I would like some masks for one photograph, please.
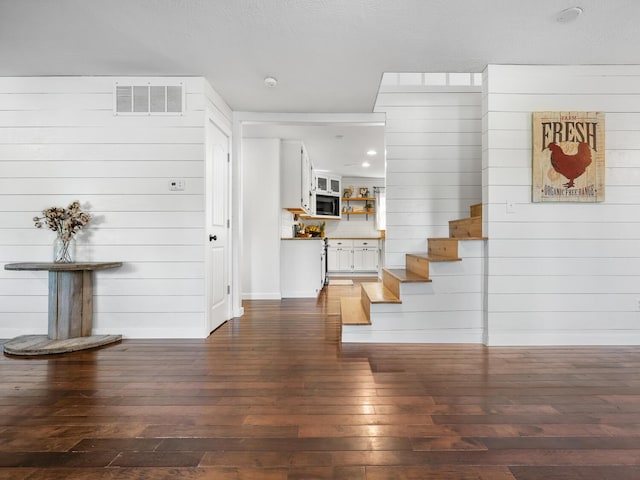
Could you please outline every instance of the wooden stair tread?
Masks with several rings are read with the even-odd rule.
[[[469,240],[488,240],[488,237],[484,236],[478,236],[476,237],[429,237],[429,240],[456,240],[460,241]]]
[[[361,285],[363,293],[367,295],[369,302],[374,304],[379,303],[402,303],[400,299],[397,297],[387,288],[380,282],[370,283],[362,283]]]
[[[341,313],[342,325],[370,325],[370,321],[368,319],[361,303],[361,299],[358,297],[341,297],[340,300]]]
[[[431,279],[417,274],[406,269],[401,268],[389,269],[383,269],[394,277],[398,279],[400,282],[405,283],[431,282]]]
[[[428,258],[429,262],[439,262],[458,261],[462,261],[462,258],[458,257],[453,258],[451,257],[435,255],[428,256]]]
[[[407,257],[408,256],[416,257],[428,260],[428,255],[427,253],[419,252],[414,252],[412,253],[406,253]]]

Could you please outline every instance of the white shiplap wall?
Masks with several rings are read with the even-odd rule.
[[[469,216],[469,205],[481,202],[481,86],[410,87],[385,85],[381,87],[374,111],[386,113],[386,188],[387,200],[386,267],[405,267],[405,253],[426,251],[428,237],[448,237],[448,221]],[[431,263],[430,270],[431,284],[402,284],[401,293],[402,305],[372,305],[372,325],[364,329],[343,328],[343,341],[368,342],[481,343],[483,335],[483,289],[484,243],[480,241],[462,242],[459,249],[462,262]]]
[[[161,78],[61,77],[0,78],[0,254],[0,263],[27,261],[47,261],[51,258],[53,234],[33,228],[32,217],[48,206],[65,205],[77,198],[94,217],[88,229],[78,236],[78,261],[122,261],[126,264],[120,269],[97,272],[94,306],[94,333],[121,333],[128,337],[204,337],[204,140],[205,110],[213,108],[217,117],[229,123],[230,111],[202,78],[170,78],[165,83],[183,82],[186,90],[185,114],[180,116],[113,116],[113,91],[115,82],[143,84],[148,81],[164,84]],[[0,338],[47,332],[47,272],[13,272],[0,270]],[[187,181],[183,192],[169,192],[168,181],[176,178]]]
[[[386,113],[386,129],[385,138],[387,154],[386,186],[387,202],[386,267],[404,267],[404,254],[408,252],[426,252],[427,237],[448,237],[448,221],[469,216],[469,205],[481,202],[481,90],[480,86],[456,87],[395,87],[382,85],[374,111]]]
[[[483,166],[485,215],[485,233],[488,237],[487,293],[486,314],[487,342],[492,345],[619,344],[640,344],[640,125],[640,66],[490,66],[486,68],[483,97],[485,106]],[[531,203],[531,114],[535,111],[603,111],[606,115],[606,190],[604,202],[595,204]],[[506,201],[515,204],[515,213],[506,213]]]

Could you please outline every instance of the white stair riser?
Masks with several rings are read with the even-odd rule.
[[[444,262],[431,262],[430,267],[430,278],[432,279],[439,275],[459,275],[482,274],[482,264],[483,260],[480,258],[464,258],[464,261]]]
[[[342,341],[345,343],[355,342],[353,343],[472,343],[477,344],[483,342],[482,333],[481,329],[465,331],[444,330],[442,331],[414,331],[410,330],[404,331],[381,331],[375,330],[365,331],[367,327],[354,330],[353,328],[343,329]]]
[[[408,295],[402,299],[403,303],[399,304],[371,304],[371,322],[375,325],[375,314],[383,312],[391,312],[400,313],[421,311],[424,312],[451,311],[464,311],[475,312],[480,316],[482,313],[482,296],[480,292],[475,293],[471,293],[427,295]]]
[[[444,312],[416,312],[406,313],[400,320],[395,313],[381,313],[376,316],[374,330],[396,330],[400,331],[409,330],[450,330],[473,329],[482,329],[483,323],[481,315],[470,315],[469,312],[461,311],[448,311]]]
[[[467,275],[465,276],[442,276],[434,277],[433,282],[429,283],[405,283],[401,285],[401,297],[404,303],[404,295],[419,295],[423,294],[430,295],[442,293],[473,293],[481,291],[483,279],[485,278],[481,275]]]
[[[484,249],[486,242],[483,240],[463,240],[458,242],[458,253],[460,258],[464,258],[465,262],[468,258],[477,257],[483,258],[484,254]]]

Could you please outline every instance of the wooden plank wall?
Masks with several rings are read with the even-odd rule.
[[[94,333],[120,333],[130,337],[200,337],[204,335],[204,131],[205,108],[214,103],[219,106],[215,115],[230,117],[230,112],[220,100],[212,97],[210,88],[202,78],[171,78],[168,82],[184,81],[186,91],[186,110],[183,116],[113,116],[113,91],[115,81],[138,83],[163,79],[99,77],[53,77],[0,78],[0,255],[0,263],[50,260],[53,234],[33,228],[32,217],[45,207],[66,204],[77,198],[95,216],[87,231],[78,236],[78,258],[87,261],[124,261],[123,268],[97,273]],[[46,331],[47,291],[47,272],[11,272],[0,270],[0,338]],[[185,192],[169,192],[168,182],[172,177],[186,180]]]
[[[640,97],[640,66],[491,66],[484,73],[484,113],[483,192],[485,232],[488,236],[487,301],[485,318],[489,345],[640,344]],[[606,115],[606,196],[605,202],[594,204],[531,203],[531,115],[532,111],[603,111]],[[514,213],[507,213],[506,202],[512,202]]]
[[[479,86],[457,87],[416,87],[383,85],[377,98],[374,112],[384,112],[387,117],[385,140],[387,152],[387,172],[386,176],[387,204],[386,267],[404,267],[404,253],[426,251],[426,238],[431,237],[448,236],[448,220],[469,216],[469,206],[481,200],[481,90]]]

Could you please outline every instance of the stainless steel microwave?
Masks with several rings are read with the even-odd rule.
[[[315,215],[330,216],[340,216],[340,198],[336,196],[322,195],[316,195]]]

